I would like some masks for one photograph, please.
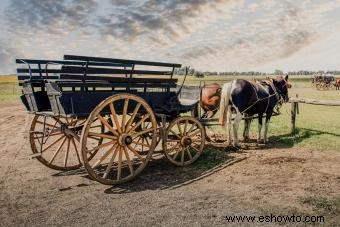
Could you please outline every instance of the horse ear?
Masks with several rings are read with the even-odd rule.
[[[288,76],[288,73],[285,77],[285,80],[288,81],[289,74]]]

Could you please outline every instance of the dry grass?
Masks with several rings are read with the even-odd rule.
[[[17,82],[17,78],[16,75],[0,75],[0,83],[15,83]]]

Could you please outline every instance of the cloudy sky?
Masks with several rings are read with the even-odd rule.
[[[286,71],[305,69],[310,70],[340,70],[340,0],[260,0],[256,1],[244,0],[89,0],[0,0],[0,73],[11,73],[15,70],[14,58],[38,58],[61,59],[64,54],[93,55],[106,57],[125,58],[174,62],[189,65],[199,70],[222,71],[251,71],[255,70],[270,72],[279,69]]]

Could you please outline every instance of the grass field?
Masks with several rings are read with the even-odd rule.
[[[314,150],[336,150],[340,151],[340,107],[315,106],[304,104],[300,104],[300,113],[297,117],[297,128],[296,133],[293,137],[290,133],[290,104],[285,104],[281,110],[282,114],[278,117],[273,117],[269,129],[270,140],[276,141],[279,146],[288,147],[306,148]],[[291,97],[297,96],[301,98],[307,98],[333,100],[340,100],[340,91],[335,90],[327,91],[318,91],[314,88],[311,88],[310,80],[308,76],[293,76],[290,80],[293,86],[289,92]],[[19,102],[20,89],[16,81],[16,76],[0,76],[0,103]],[[235,78],[227,76],[211,76],[203,78],[188,77],[185,84],[188,85],[199,85],[201,81],[207,83],[215,82],[222,83],[229,81]],[[257,122],[253,121],[251,131],[251,137],[256,138]],[[221,127],[216,127],[216,130],[222,132]],[[177,77],[180,84],[183,77]],[[239,134],[242,133],[240,128]],[[250,79],[252,77],[245,77]]]

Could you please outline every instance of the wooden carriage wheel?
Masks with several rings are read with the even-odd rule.
[[[80,119],[65,117],[56,117],[40,115],[35,115],[32,121],[29,133],[31,149],[36,158],[43,164],[50,168],[63,171],[76,169],[82,166],[79,150],[80,133],[85,121],[84,119]],[[95,144],[100,144],[102,140],[97,140]]]
[[[150,106],[141,98],[135,95],[129,94],[118,94],[110,97],[101,102],[91,113],[86,123],[81,136],[81,149],[85,167],[90,177],[104,184],[119,184],[130,180],[137,176],[145,167],[150,159],[155,148],[157,140],[157,126],[156,119]],[[93,122],[97,117],[105,128],[103,133],[98,132],[90,128]],[[89,138],[103,138],[103,143],[98,146],[93,146],[89,143]],[[143,153],[136,149],[135,145],[140,146],[148,147],[148,153]],[[97,154],[90,160],[86,157],[94,150],[98,150]],[[148,143],[140,139],[146,137],[151,138]],[[144,124],[144,122],[150,122],[150,124]]]
[[[167,128],[165,134],[163,144],[163,149],[167,158],[169,159],[169,161],[178,166],[183,166],[188,165],[196,161],[203,151],[204,146],[205,142],[205,130],[201,123],[195,118],[187,116],[183,117],[179,117],[172,121]]]

